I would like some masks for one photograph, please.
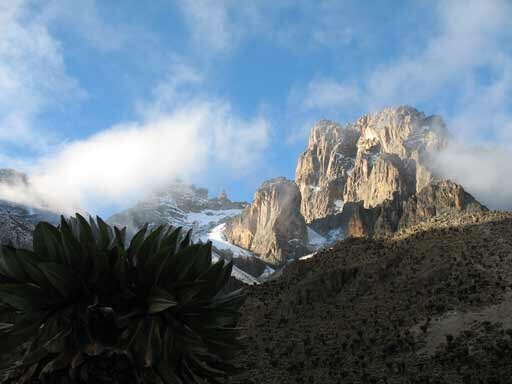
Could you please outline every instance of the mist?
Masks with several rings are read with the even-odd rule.
[[[0,199],[66,214],[85,211],[95,213],[98,207],[111,205],[122,206],[165,186],[177,178],[186,181],[205,172],[213,165],[223,166],[229,173],[250,172],[267,145],[268,123],[260,117],[247,121],[235,116],[228,105],[220,102],[197,102],[147,121],[119,124],[85,139],[61,144],[51,153],[37,160],[28,171],[30,182],[0,185]]]
[[[497,145],[478,145],[459,142],[452,142],[443,150],[433,157],[433,166],[438,175],[456,182],[460,184],[479,201],[490,209],[501,210],[512,210],[512,152],[510,147]]]

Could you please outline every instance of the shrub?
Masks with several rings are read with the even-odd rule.
[[[77,213],[76,218],[62,219],[59,228],[43,222],[36,226],[33,241],[33,251],[4,246],[0,255],[0,320],[6,322],[0,325],[0,368],[26,382],[38,378],[43,382],[101,382],[90,365],[96,361],[121,360],[133,370],[136,382],[193,383],[207,382],[220,383],[236,371],[230,362],[239,348],[239,309],[245,298],[240,290],[225,294],[220,292],[231,276],[232,264],[221,261],[212,264],[211,244],[192,244],[190,232],[162,226],[150,231],[146,226],[136,233],[127,246],[125,229],[112,228],[99,218],[88,221]]]

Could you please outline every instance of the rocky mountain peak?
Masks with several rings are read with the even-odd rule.
[[[400,107],[388,108],[376,113],[366,115],[357,120],[354,125],[361,130],[361,137],[358,145],[359,151],[366,151],[379,145],[381,152],[397,154],[400,158],[405,159],[411,157],[414,151],[437,150],[441,149],[445,144],[447,137],[447,131],[444,123],[439,116],[431,116],[427,117],[424,113],[419,111],[412,107],[406,106],[400,106]]]
[[[403,200],[422,189],[436,178],[429,167],[427,159],[430,154],[440,150],[445,146],[448,135],[445,125],[441,118],[437,116],[428,116],[411,107],[403,106],[395,108],[389,108],[377,113],[363,116],[354,125],[361,130],[361,135],[357,145],[357,153],[354,170],[346,184],[344,195],[344,201],[362,201],[367,208],[375,206],[388,199],[392,199],[395,192],[399,194]]]
[[[244,202],[232,202],[227,198],[227,194],[222,198],[209,198],[207,189],[198,187],[179,181],[175,181],[163,189],[140,201],[133,207],[109,217],[108,222],[119,227],[127,226],[129,231],[133,232],[146,223],[157,226],[162,224],[194,229],[194,235],[198,238],[205,235],[214,227],[230,217],[240,214],[248,204]]]
[[[322,120],[313,127],[307,149],[299,159],[296,171],[296,180],[302,195],[301,211],[308,223],[326,216],[340,212],[346,202],[362,202],[367,209],[394,198],[396,192],[403,201],[436,179],[428,165],[427,159],[430,154],[443,148],[446,144],[448,134],[444,123],[439,116],[427,116],[409,105],[383,109],[379,112],[364,115],[344,128],[339,124],[328,120]]]
[[[224,201],[229,201],[229,199],[226,191],[224,190],[222,190],[218,197],[219,200]]]
[[[297,165],[295,181],[299,187],[302,196],[301,211],[305,218],[309,222],[317,218],[337,212],[336,202],[342,200],[344,186],[352,168],[354,167],[355,157],[357,153],[357,144],[360,134],[358,130],[351,127],[343,128],[340,124],[326,120],[322,120],[313,127],[307,149],[300,157]]]
[[[342,127],[339,123],[329,120],[324,120],[319,121],[318,123],[314,125],[311,131],[309,139],[308,147],[313,147],[322,143],[335,142],[341,134]]]
[[[281,265],[290,257],[299,256],[304,253],[304,241],[307,237],[306,225],[304,219],[300,213],[301,195],[297,185],[293,182],[283,177],[279,177],[264,182],[257,191],[250,206],[245,209],[240,216],[231,220],[226,227],[225,234],[230,241],[237,245],[255,252],[264,260],[272,264]]]
[[[28,176],[24,173],[17,171],[13,169],[0,169],[0,184],[15,185],[19,185],[19,184],[27,186],[29,182],[28,181]]]

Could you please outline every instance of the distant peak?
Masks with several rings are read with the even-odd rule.
[[[218,199],[222,201],[228,201],[229,199],[227,193],[225,189],[223,189],[220,194],[219,193]]]
[[[0,183],[9,184],[9,185],[20,184],[28,185],[28,176],[24,173],[18,171],[14,169],[9,169],[5,168],[7,169],[0,169]]]

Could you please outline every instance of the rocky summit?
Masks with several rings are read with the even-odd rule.
[[[386,109],[379,113],[362,116],[354,123],[350,123],[344,128],[339,124],[328,121],[322,121],[313,127],[306,151],[300,156],[296,171],[296,180],[303,196],[301,211],[308,223],[340,211],[346,202],[363,202],[365,208],[374,207],[388,200],[392,200],[397,192],[401,200],[405,200],[413,194],[418,192],[435,179],[428,165],[428,156],[443,148],[447,138],[447,131],[441,118],[437,116],[427,116],[413,108],[405,106]]]
[[[192,229],[196,240],[201,239],[214,227],[224,222],[227,218],[239,215],[248,204],[243,202],[232,202],[224,191],[218,197],[210,198],[207,189],[198,187],[180,181],[176,181],[140,201],[134,206],[111,216],[108,220],[110,224],[122,227],[126,226],[131,234],[148,222],[149,226],[170,225],[177,227],[183,227],[187,229]]]
[[[314,126],[311,132],[307,150],[299,157],[295,180],[300,189],[302,200],[300,210],[307,222],[339,212],[342,207],[339,203],[343,201],[343,192],[348,179],[354,167],[357,154],[357,143],[360,136],[360,130],[351,128],[343,129],[340,124],[324,119]]]
[[[233,243],[257,253],[261,259],[275,265],[282,265],[290,258],[294,258],[304,254],[305,245],[304,241],[307,237],[307,231],[304,219],[300,213],[301,201],[301,194],[296,184],[292,181],[282,178],[277,178],[265,182],[254,195],[253,203],[243,211],[240,216],[231,220],[226,228],[225,234]]]
[[[430,166],[430,158],[446,146],[449,134],[443,120],[438,116],[429,116],[409,106],[401,106],[365,115],[344,127],[338,123],[323,119],[312,128],[307,148],[298,159],[295,180],[298,190],[289,182],[281,181],[290,195],[285,199],[282,190],[279,194],[267,193],[266,183],[255,195],[254,201],[242,217],[233,219],[228,226],[227,237],[231,242],[255,252],[271,262],[284,264],[285,260],[311,252],[339,240],[352,236],[379,236],[393,233],[400,229],[448,212],[455,214],[466,211],[486,211],[485,207],[480,204],[460,186],[450,181],[439,179]],[[291,240],[303,247],[288,247]]]

